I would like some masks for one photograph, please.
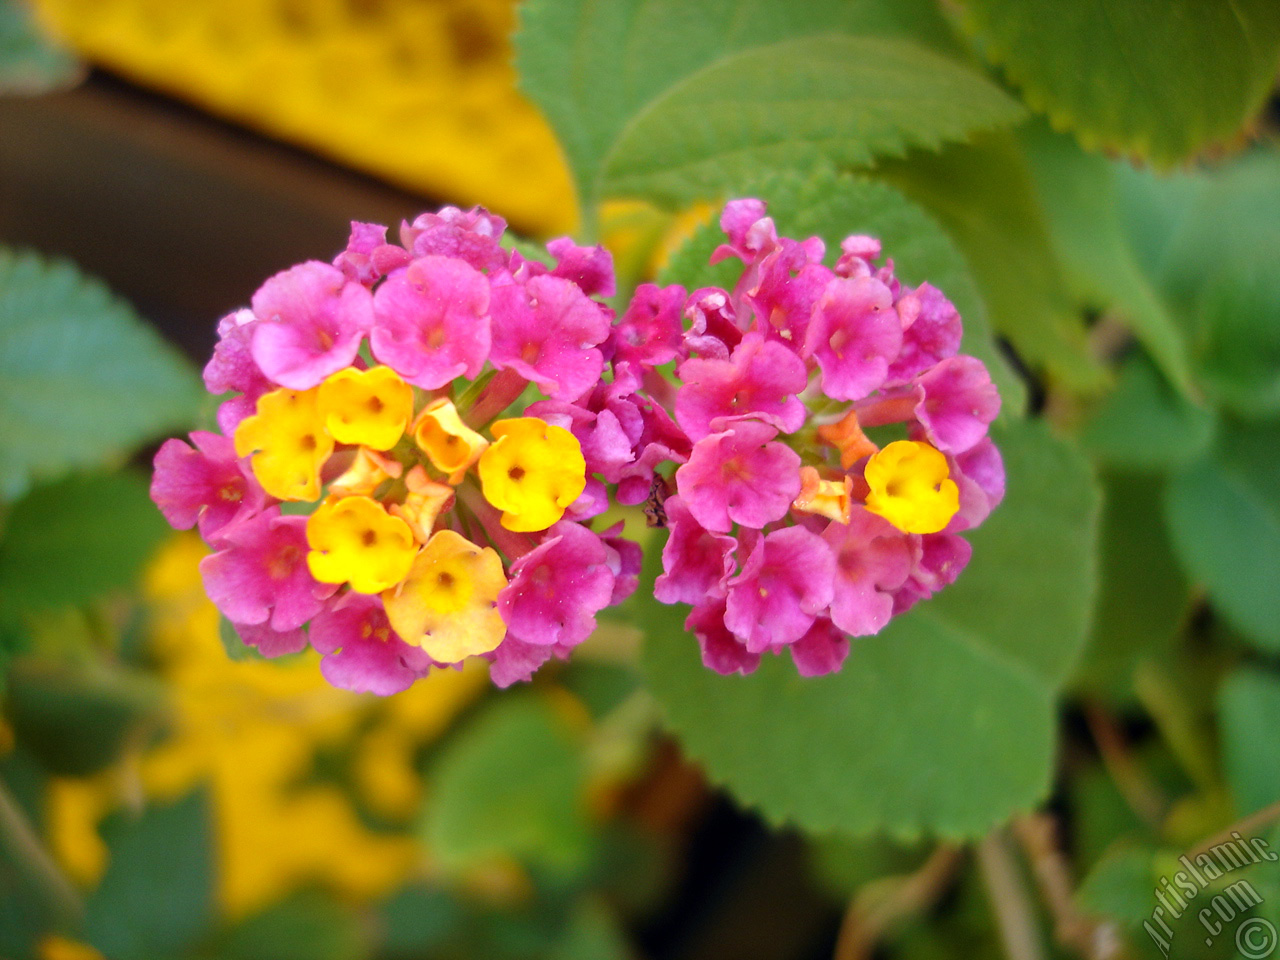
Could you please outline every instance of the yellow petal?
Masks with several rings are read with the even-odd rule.
[[[312,549],[307,556],[308,565],[315,579],[327,583],[350,583],[353,590],[368,594],[379,593],[399,583],[409,572],[418,547],[405,520],[389,515],[377,501],[365,496],[349,496],[322,504],[308,519],[306,529],[308,542]]]
[[[327,433],[317,405],[318,388],[300,392],[281,388],[259,397],[255,413],[241,422],[235,431],[234,440],[237,455],[243,457],[253,452],[252,469],[266,493],[283,500],[314,501],[320,496],[320,469],[335,448],[333,438]]]
[[[365,370],[346,368],[329,376],[319,387],[319,406],[324,415],[327,429],[338,442],[362,445],[377,450],[389,450],[399,441],[412,415],[413,390],[394,370],[385,366],[378,366]]]
[[[944,529],[958,510],[958,487],[949,477],[949,469],[945,456],[929,444],[915,441],[894,441],[869,459],[865,469],[865,478],[870,490],[866,502],[866,509],[881,516],[906,533],[921,534],[938,532]]]
[[[442,530],[434,534],[415,559],[408,576],[398,587],[383,594],[384,605],[392,627],[405,642],[420,647],[437,662],[452,663],[495,649],[505,636],[505,625],[496,606],[498,594],[507,584],[500,556],[491,548],[481,548],[451,530]]]
[[[416,443],[427,455],[433,466],[450,477],[450,483],[460,482],[462,474],[479,459],[489,445],[486,439],[463,423],[452,402],[446,398],[437,398],[425,406],[414,425],[413,433]]]
[[[501,523],[504,528],[518,532],[532,532],[548,528],[562,517],[566,508],[582,494],[586,484],[586,465],[578,441],[569,431],[536,418],[527,417],[496,421],[491,428],[496,440],[481,456],[478,469],[483,493],[487,501],[502,512]]]
[[[802,491],[791,506],[796,510],[823,516],[841,523],[848,524],[850,515],[852,487],[852,478],[846,475],[840,481],[822,480],[816,469],[810,466],[801,467]]]

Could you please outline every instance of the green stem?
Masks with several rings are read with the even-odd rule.
[[[995,916],[1006,956],[1011,960],[1045,960],[1045,952],[1039,927],[1035,917],[1034,908],[1007,832],[1003,827],[987,835],[977,847],[977,856],[980,870]]]
[[[60,922],[73,927],[82,925],[84,917],[84,905],[80,894],[66,877],[44,847],[18,803],[4,784],[0,782],[0,843],[13,863],[25,868],[33,883],[45,897],[54,914]]]

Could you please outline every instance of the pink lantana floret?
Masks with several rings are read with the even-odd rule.
[[[266,282],[252,298],[253,312],[259,322],[254,326],[251,349],[254,362],[271,381],[296,391],[314,387],[331,374],[351,365],[373,321],[372,299],[368,288],[350,280],[340,270],[326,263],[310,261],[281,272]]]

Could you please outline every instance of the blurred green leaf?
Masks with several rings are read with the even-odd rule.
[[[1105,384],[1105,373],[1088,352],[1083,314],[1075,305],[1066,284],[1025,156],[1016,140],[1006,133],[978,137],[972,144],[948,147],[935,154],[918,151],[903,161],[888,161],[880,166],[881,173],[940,220],[962,252],[988,308],[994,330],[1008,338],[1029,366],[1044,369],[1078,391],[1096,391]]]
[[[256,648],[245,643],[239,635],[234,625],[224,616],[219,616],[219,636],[227,656],[234,661],[240,661],[262,659]]]
[[[846,902],[864,885],[887,877],[912,873],[922,865],[930,851],[928,844],[903,845],[882,837],[855,839],[835,835],[810,838],[807,847],[810,862],[817,878],[828,893],[839,902]]]
[[[138,318],[130,307],[68,263],[0,249],[0,499],[20,496],[33,479],[48,478],[72,469],[115,463],[142,441],[194,422],[202,396],[199,381],[187,361]]]
[[[1189,402],[1177,394],[1146,356],[1135,352],[1124,361],[1115,389],[1101,402],[1081,432],[1082,447],[1101,463],[1117,469],[1161,471],[1187,464],[1203,454],[1212,440],[1217,420],[1212,412]]]
[[[1043,123],[1024,126],[1019,133],[1058,257],[1076,294],[1090,306],[1117,309],[1177,390],[1184,395],[1191,391],[1191,371],[1185,332],[1162,301],[1150,277],[1142,271],[1116,210],[1115,162],[1082,152],[1071,138],[1051,132]]]
[[[8,609],[32,610],[84,603],[108,591],[126,588],[132,584],[153,551],[170,529],[150,499],[146,481],[132,473],[74,476],[36,488],[14,506],[0,541],[0,604]]]
[[[1134,668],[1143,656],[1161,656],[1173,641],[1190,608],[1190,588],[1172,552],[1162,513],[1164,478],[1150,475],[1114,473],[1105,475],[1100,545],[1100,590],[1090,641],[1077,675],[1078,681],[1119,698],[1131,695]]]
[[[1211,146],[1230,141],[1260,109],[1275,79],[1280,52],[1280,10],[1272,0],[1233,0],[1229,3],[1200,0],[1087,0],[1065,4],[1049,0],[970,0],[965,6],[968,24],[977,33],[980,48],[990,60],[1004,67],[1031,107],[1047,113],[1057,129],[1070,129],[1091,150],[1132,154],[1168,168]]]
[[[1162,178],[1117,169],[1121,218],[1136,253],[1158,287],[1171,312],[1185,332],[1196,379],[1210,399],[1244,418],[1265,418],[1280,414],[1280,273],[1273,268],[1280,256],[1280,154],[1259,150],[1213,172]]]
[[[650,688],[690,755],[704,763],[710,776],[775,822],[791,823],[810,831],[862,835],[879,831],[908,839],[926,831],[948,837],[980,835],[1013,812],[1031,807],[1046,791],[1053,766],[1054,692],[1072,668],[1085,634],[1093,592],[1098,498],[1087,464],[1079,453],[1037,424],[1016,424],[995,432],[1009,475],[1008,497],[973,536],[973,561],[956,583],[873,637],[856,639],[841,672],[826,677],[802,679],[784,659],[768,657],[751,677],[719,676],[701,665],[696,642],[679,626],[687,610],[653,605],[643,657]]]
[[[1151,917],[1153,908],[1158,905],[1153,893],[1158,889],[1155,862],[1157,851],[1152,847],[1134,844],[1119,844],[1110,849],[1084,878],[1077,893],[1081,906],[1091,913],[1120,921],[1131,930],[1137,930],[1142,939],[1141,928],[1142,921]]]
[[[786,40],[725,56],[678,82],[649,104],[626,126],[604,160],[602,193],[607,196],[643,196],[671,206],[738,191],[762,170],[808,170],[826,161],[843,167],[864,166],[877,156],[900,155],[910,146],[930,148],[1021,119],[1022,107],[980,74],[961,63],[906,40],[834,35]]]
[[[84,70],[71,54],[55,44],[42,33],[26,3],[21,0],[0,0],[0,96],[19,94],[41,94],[73,85],[83,77]]]
[[[1241,815],[1248,815],[1280,799],[1280,739],[1276,735],[1280,727],[1280,679],[1273,673],[1243,667],[1228,677],[1219,694],[1220,722],[1223,763],[1237,811]]]
[[[497,701],[444,748],[434,769],[433,792],[426,810],[422,836],[441,863],[456,868],[487,859],[506,856],[534,862],[565,873],[580,869],[586,861],[591,841],[582,794],[584,770],[581,743],[549,700],[535,694],[511,694]]]
[[[3,711],[19,740],[52,773],[68,776],[87,776],[115,762],[144,721],[157,719],[165,703],[161,686],[147,675],[93,661],[63,663],[25,657],[13,662]]]
[[[620,927],[617,919],[599,898],[585,897],[576,904],[570,915],[566,929],[560,941],[551,952],[549,960],[627,960],[634,955]]]
[[[1280,472],[1275,468],[1280,447],[1280,423],[1262,425],[1225,425],[1213,450],[1171,478],[1167,494],[1166,514],[1176,553],[1193,578],[1203,584],[1215,606],[1264,650],[1280,653],[1280,594],[1276,582],[1276,571],[1280,569]]]
[[[873,181],[826,171],[808,177],[792,174],[761,177],[751,183],[751,191],[769,200],[769,211],[781,234],[797,237],[820,235],[826,243],[829,263],[839,255],[840,241],[852,232],[870,234],[881,238],[885,256],[893,258],[898,277],[911,285],[927,281],[951,299],[963,317],[965,332],[962,350],[983,360],[1000,389],[1007,413],[1018,415],[1025,407],[1025,387],[994,346],[985,307],[962,255],[933,219],[892,187]],[[717,225],[705,225],[675,253],[661,280],[665,283],[682,283],[691,290],[701,286],[714,285],[732,289],[742,264],[733,260],[710,266],[708,258],[724,237]]]
[[[215,954],[217,960],[364,960],[372,955],[369,942],[358,915],[348,907],[328,896],[303,891],[235,925],[220,941]]]
[[[929,0],[821,0],[797,5],[783,0],[716,0],[691,6],[681,0],[620,0],[603,5],[580,0],[534,0],[521,6],[521,25],[516,37],[517,66],[524,90],[548,117],[562,144],[577,184],[579,204],[589,222],[604,195],[601,174],[628,127],[669,91],[708,66],[756,48],[795,39],[839,35],[911,39],[943,53],[957,49],[949,27]],[[751,77],[739,76],[740,83],[752,83]],[[680,162],[683,158],[670,156],[667,162]]]
[[[208,933],[214,908],[213,825],[208,798],[202,789],[172,804],[150,806],[137,817],[124,813],[112,815],[101,828],[110,853],[109,866],[99,885],[87,901],[86,940],[112,960],[152,960],[185,952]]]

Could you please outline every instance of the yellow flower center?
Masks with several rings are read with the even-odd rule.
[[[408,576],[397,588],[383,593],[384,606],[393,629],[405,641],[422,649],[437,662],[451,663],[495,649],[505,636],[505,625],[496,606],[498,594],[507,584],[501,559],[492,548],[481,548],[451,530],[442,530],[434,534],[415,559]]]
[[[266,493],[281,500],[314,501],[320,496],[319,470],[334,449],[334,440],[325,430],[324,420],[318,409],[318,388],[302,392],[281,388],[259,397],[255,413],[242,421],[235,431],[234,440],[237,455],[243,457],[253,452],[252,469]]]
[[[399,441],[412,415],[413,390],[394,370],[385,366],[377,366],[363,371],[348,367],[331,375],[319,387],[319,405],[330,433],[338,442],[361,445],[377,450],[389,450]]]
[[[496,441],[480,456],[478,467],[483,493],[487,501],[502,512],[501,523],[506,529],[518,532],[542,531],[559,520],[567,507],[581,495],[586,485],[586,465],[578,441],[569,431],[536,418],[526,417],[496,421],[491,429]]]
[[[949,469],[944,455],[929,444],[912,441],[894,441],[871,457],[866,464],[865,478],[870,490],[866,500],[866,509],[881,516],[905,533],[922,534],[939,532],[945,528],[959,508],[957,484],[949,478]]]
[[[322,504],[308,519],[306,529],[308,543],[311,548],[306,560],[316,580],[327,583],[350,583],[353,590],[367,594],[379,593],[402,581],[408,574],[418,548],[409,525],[403,520],[389,515],[377,501],[365,496],[349,496]]]

